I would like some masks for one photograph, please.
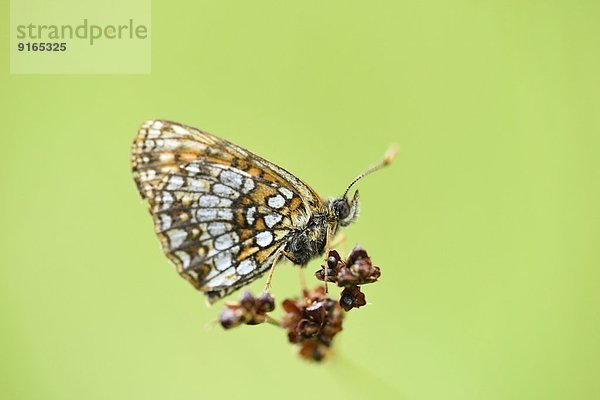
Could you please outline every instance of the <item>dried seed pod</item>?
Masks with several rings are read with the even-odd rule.
[[[364,249],[357,245],[351,252],[346,261],[342,260],[338,252],[334,250],[330,250],[325,264],[319,270],[315,272],[315,276],[319,281],[324,281],[327,275],[327,282],[335,282],[341,287],[346,287],[376,282],[381,274],[380,268],[372,265],[371,260],[367,253]]]
[[[257,313],[265,314],[271,312],[275,309],[275,301],[273,297],[267,292],[263,292],[255,301],[255,309]]]
[[[337,282],[338,286],[347,287],[371,283],[377,281],[381,275],[381,271],[379,267],[373,266],[370,258],[364,249],[357,245],[350,253],[346,262],[338,269]]]
[[[302,299],[285,299],[282,303],[284,313],[280,324],[287,332],[289,342],[298,345],[300,357],[318,362],[325,358],[335,336],[341,331],[345,312],[366,305],[366,298],[359,285],[376,282],[381,274],[379,267],[373,266],[371,260],[366,251],[357,245],[351,252],[346,261],[342,260],[338,252],[334,250],[329,251],[325,264],[314,275],[322,281],[334,282],[343,289],[339,302],[329,297],[322,285],[311,291],[304,290]],[[224,329],[229,329],[241,324],[254,325],[267,321],[267,314],[275,309],[275,302],[272,296],[266,292],[257,297],[248,292],[243,293],[239,301],[226,303],[226,308],[221,312],[219,320]]]
[[[325,281],[325,276],[327,276],[327,282],[336,282],[339,269],[344,264],[339,254],[336,250],[330,250],[325,265],[320,267],[322,268],[315,272],[315,277],[321,281]]]
[[[240,306],[249,312],[250,312],[254,309],[255,301],[256,300],[250,291],[244,291],[240,299],[239,304]]]
[[[221,311],[219,317],[219,321],[224,329],[230,329],[240,325],[245,322],[243,312],[238,308],[230,308],[228,307]]]
[[[359,308],[366,305],[366,301],[365,296],[361,291],[359,286],[350,286],[352,287],[347,287],[342,291],[339,303],[342,308],[346,311],[348,311],[353,308]]]
[[[343,312],[338,302],[326,296],[323,286],[319,286],[314,290],[306,293],[303,299],[286,299],[283,303],[283,307],[286,313],[283,317],[282,326],[288,330],[288,338],[291,343],[301,344],[300,353],[302,357],[318,361],[322,360],[335,335],[342,330]]]
[[[238,302],[230,302],[226,303],[226,307],[219,316],[219,320],[224,329],[230,329],[244,323],[248,325],[255,325],[263,323],[267,320],[267,313],[273,311],[275,307],[275,302],[272,296],[268,293],[263,293],[256,299],[249,291],[245,291]]]

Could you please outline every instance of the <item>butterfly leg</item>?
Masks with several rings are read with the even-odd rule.
[[[325,275],[324,280],[325,292],[328,293],[328,274],[327,276],[328,271],[327,260],[329,253],[330,249],[336,246],[341,243],[342,245],[342,254],[346,254],[346,236],[342,233],[341,233],[331,241],[331,226],[328,226],[327,233],[325,251]]]
[[[283,255],[287,258],[293,263],[299,265],[299,261],[289,252],[285,250],[281,250],[282,255]]]
[[[270,268],[266,283],[263,292],[269,292],[273,275],[274,270],[277,263],[284,251],[282,250],[278,250],[273,260],[273,262]]]
[[[325,293],[328,293],[328,284],[327,286],[328,279],[328,275],[327,258],[330,250],[331,242],[331,238],[332,232],[331,225],[328,225],[327,228],[326,238],[325,249],[325,270],[324,283]]]

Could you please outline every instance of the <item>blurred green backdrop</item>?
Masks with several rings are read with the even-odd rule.
[[[0,372],[1,399],[69,399],[334,398],[469,399],[600,399],[599,325],[600,83],[600,3],[593,1],[425,1],[186,2],[176,0],[153,3],[151,75],[8,75],[8,28],[3,24],[1,92],[0,294],[2,313]],[[210,325],[221,307],[206,308],[203,296],[176,275],[159,249],[145,205],[140,201],[129,172],[129,146],[140,123],[149,118],[168,118],[200,127],[246,147],[294,172],[325,196],[339,194],[351,178],[380,156],[390,142],[400,143],[402,151],[394,166],[361,182],[362,218],[346,231],[350,245],[361,242],[383,269],[382,281],[365,289],[370,306],[349,314],[331,360],[321,366],[303,362],[294,353],[283,332],[271,326],[244,327],[226,332]],[[277,270],[273,291],[281,299],[297,290],[296,274],[287,264]]]

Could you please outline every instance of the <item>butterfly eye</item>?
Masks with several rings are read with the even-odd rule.
[[[356,191],[351,201],[344,197],[333,200],[332,207],[333,211],[336,217],[342,226],[347,226],[353,222],[354,222],[358,215],[359,204],[359,198],[358,191]]]
[[[334,200],[333,205],[333,209],[335,214],[338,219],[342,220],[346,219],[349,215],[350,211],[350,206],[345,198],[340,198],[342,199],[338,199]]]

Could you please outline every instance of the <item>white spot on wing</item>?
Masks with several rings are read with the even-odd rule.
[[[217,195],[218,196],[226,198],[235,199],[239,196],[239,193],[234,190],[228,186],[221,184],[215,184],[212,188],[213,193]]]
[[[229,199],[227,199],[221,198],[218,205],[220,207],[225,207],[223,208],[230,207],[232,205],[232,201]]]
[[[264,217],[265,222],[268,227],[271,228],[275,225],[281,221],[282,217],[283,216],[277,213],[273,213]]]
[[[156,170],[152,169],[148,170],[147,170],[141,173],[142,178],[144,181],[148,181],[154,179],[156,175]]]
[[[256,243],[261,247],[265,247],[269,245],[272,241],[273,240],[273,236],[271,232],[267,231],[263,231],[263,232],[258,233],[255,238],[256,238]]]
[[[233,188],[238,189],[241,187],[242,183],[242,176],[239,174],[235,172],[227,170],[224,170],[220,175],[220,181],[224,184]]]
[[[209,183],[205,180],[196,178],[188,178],[187,182],[188,184],[188,189],[189,191],[198,192],[202,192],[206,191],[209,187]]]
[[[192,174],[196,174],[200,172],[200,168],[198,164],[194,163],[190,163],[190,164],[184,166],[183,169],[184,169]]]
[[[144,150],[146,151],[150,151],[154,148],[155,144],[155,141],[153,140],[145,140],[144,143]]]
[[[276,194],[278,195],[269,198],[268,201],[268,205],[272,208],[278,209],[284,206],[285,204],[285,200],[280,194]]]
[[[179,176],[171,176],[168,181],[168,184],[166,188],[168,190],[174,190],[178,189],[182,186],[184,181],[183,177]]]
[[[149,129],[147,138],[148,137],[150,139],[155,139],[159,137],[160,137],[161,133],[162,132],[158,129]]]
[[[207,282],[206,286],[209,288],[213,288],[225,286],[230,286],[234,284],[241,277],[232,270],[231,272],[218,275],[213,279]]]
[[[172,223],[172,218],[167,214],[160,214],[161,224],[161,225],[160,229],[164,231],[170,228]]]
[[[229,252],[221,252],[214,257],[214,262],[215,268],[219,271],[223,271],[231,266],[231,253]]]
[[[196,214],[196,217],[198,221],[203,222],[216,220],[217,213],[217,209],[211,208],[208,208],[204,209],[199,209]]]
[[[255,269],[255,264],[253,259],[251,258],[246,258],[240,262],[237,268],[237,272],[241,275],[245,275],[251,272]]]
[[[200,197],[199,202],[199,206],[202,207],[214,207],[218,205],[219,203],[219,197],[212,195],[204,195]]]
[[[237,242],[238,238],[235,232],[231,232],[231,233],[224,234],[216,238],[214,244],[215,249],[220,250],[224,250],[229,248],[233,246],[234,242]]]
[[[217,214],[217,218],[220,220],[232,220],[233,218],[233,214],[231,209],[218,209]]]
[[[166,192],[163,192],[160,198],[160,200],[162,203],[162,205],[161,210],[165,210],[170,208],[173,203],[173,198],[171,194]]]
[[[280,187],[278,190],[288,199],[291,199],[293,196],[293,192],[288,189],[284,187]]]
[[[216,236],[221,235],[227,231],[229,227],[227,226],[229,225],[223,222],[213,222],[208,225],[207,229],[211,236]]]
[[[173,152],[161,152],[159,156],[159,161],[162,163],[169,163],[173,162],[175,157]]]
[[[248,209],[246,215],[246,219],[249,225],[253,225],[253,224],[255,220],[254,215],[256,211],[256,207],[252,207]]]
[[[186,129],[180,126],[176,125],[172,125],[172,130],[176,133],[181,135],[185,135],[189,134],[189,131]]]
[[[181,141],[176,139],[168,138],[164,138],[166,139],[157,139],[156,142],[156,146],[162,148],[162,150],[166,150],[173,151],[179,149],[181,146]]]
[[[200,208],[196,213],[196,217],[199,222],[206,222],[218,220],[224,220],[229,221],[233,218],[233,214],[231,209],[206,208]]]
[[[243,193],[247,194],[250,191],[255,188],[254,181],[250,178],[246,178],[246,181],[245,179],[244,184]]]
[[[180,260],[182,264],[182,268],[185,269],[189,266],[190,262],[190,257],[188,253],[184,251],[179,251],[175,252],[175,254]]]
[[[168,230],[167,235],[169,239],[169,243],[171,248],[176,248],[180,246],[184,241],[187,236],[187,232],[185,230],[179,229],[175,229],[170,231],[169,232]]]
[[[198,203],[199,207],[231,207],[232,201],[228,199],[221,198],[213,195],[205,195],[200,197]]]

